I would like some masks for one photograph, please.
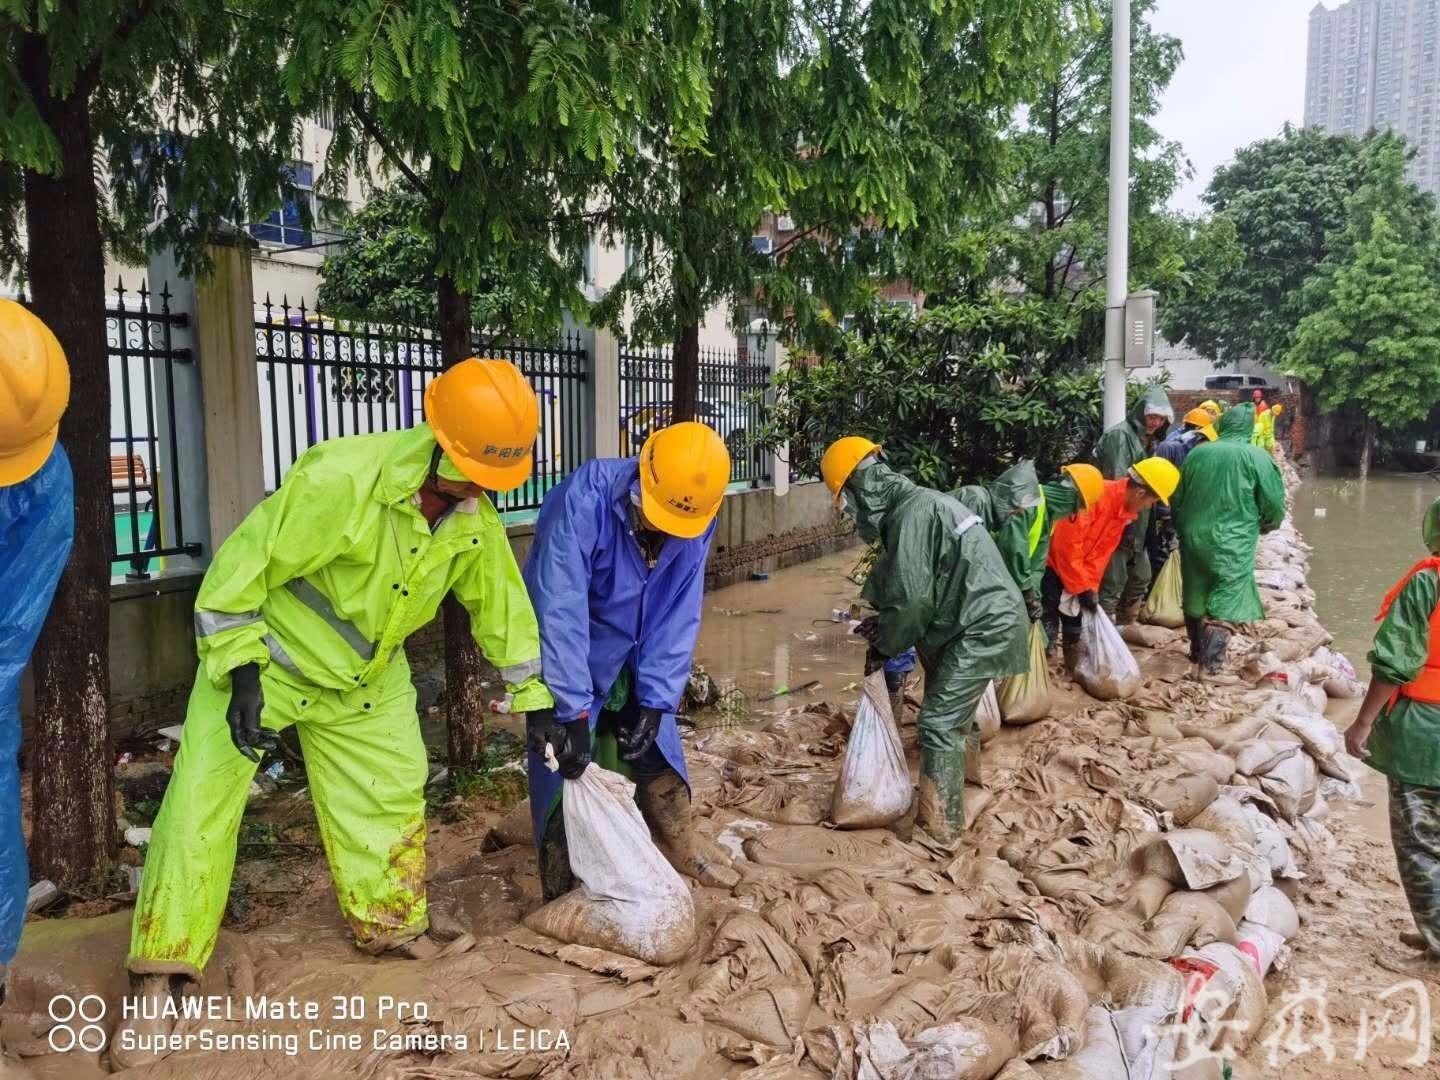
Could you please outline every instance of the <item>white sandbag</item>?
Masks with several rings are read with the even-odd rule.
[[[1243,802],[1243,807],[1256,836],[1256,850],[1267,858],[1273,878],[1277,881],[1286,879],[1297,880],[1304,876],[1296,864],[1286,835],[1274,818],[1252,802]]]
[[[528,928],[565,942],[595,947],[656,964],[670,964],[682,958],[695,938],[694,905],[687,885],[657,848],[633,797],[634,785],[623,776],[591,763],[576,780],[565,780],[562,802],[570,866],[578,882],[577,888],[531,913],[524,921]]]
[[[1050,712],[1050,688],[1046,649],[1045,631],[1039,622],[1031,624],[1028,645],[1028,671],[1000,680],[998,701],[1000,713],[1005,722],[1015,725],[1027,724],[1046,718]]]
[[[1077,681],[1091,696],[1101,700],[1115,700],[1133,697],[1141,686],[1141,675],[1136,661],[1110,619],[1101,608],[1094,611],[1082,611],[1080,655],[1075,671]]]
[[[1251,897],[1244,913],[1244,921],[1263,926],[1287,940],[1296,936],[1299,931],[1299,917],[1293,902],[1281,891],[1273,887],[1258,889]]]
[[[866,678],[832,799],[832,821],[841,828],[877,828],[892,823],[905,815],[911,805],[913,790],[900,735],[892,714],[883,674],[878,670]]]
[[[1212,1048],[1240,1051],[1248,1045],[1264,1022],[1268,999],[1263,981],[1251,959],[1234,946],[1217,942],[1183,954],[1185,958],[1197,958],[1217,967],[1216,973],[1202,984],[1193,1002],[1195,1014],[1209,1030]]]
[[[1351,775],[1342,758],[1344,751],[1344,738],[1330,720],[1323,715],[1323,710],[1271,708],[1266,710],[1266,714],[1272,722],[1297,736],[1308,753],[1313,757],[1324,774],[1343,781],[1351,780]]]
[[[1257,837],[1242,804],[1231,796],[1217,796],[1206,808],[1189,823],[1190,827],[1209,831],[1220,837],[1246,865],[1252,891],[1271,885],[1273,877],[1268,856],[1257,848]]]
[[[1123,640],[1128,644],[1139,648],[1160,649],[1179,641],[1182,636],[1174,630],[1158,625],[1136,622],[1119,627],[1119,632]]]
[[[1300,744],[1273,740],[1251,739],[1234,744],[1226,748],[1234,755],[1236,772],[1246,776],[1257,776],[1267,773],[1286,759],[1304,753]]]
[[[1002,724],[1002,717],[996,692],[994,679],[987,686],[976,713],[976,725],[982,745],[988,742],[1000,731]]]
[[[1262,925],[1243,920],[1237,930],[1236,948],[1251,961],[1262,981],[1269,972],[1285,948],[1285,939],[1279,934]]]

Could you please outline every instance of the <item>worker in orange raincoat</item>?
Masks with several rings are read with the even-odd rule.
[[[1053,531],[1047,567],[1041,586],[1044,627],[1052,647],[1063,628],[1063,654],[1066,673],[1072,675],[1078,661],[1081,620],[1079,614],[1065,614],[1066,598],[1073,597],[1081,608],[1093,611],[1099,607],[1099,593],[1106,570],[1127,528],[1139,515],[1159,502],[1167,504],[1179,481],[1179,472],[1170,461],[1153,456],[1130,467],[1125,478],[1105,482],[1103,495],[1087,512],[1060,520]]]

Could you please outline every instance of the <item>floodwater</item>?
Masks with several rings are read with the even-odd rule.
[[[1335,647],[1347,655],[1364,679],[1369,675],[1364,661],[1375,629],[1374,618],[1383,596],[1409,567],[1425,555],[1420,533],[1422,513],[1440,493],[1440,484],[1425,474],[1373,474],[1364,484],[1350,476],[1319,475],[1307,479],[1297,491],[1293,510],[1295,525],[1314,548],[1308,583],[1317,595],[1316,610],[1326,628],[1336,637]]]
[[[703,617],[695,657],[723,690],[740,690],[750,713],[760,715],[816,700],[844,702],[858,698],[858,683],[863,674],[864,642],[850,632],[850,621],[832,621],[832,611],[848,608],[861,591],[848,577],[866,549],[859,543],[835,554],[769,574],[768,579],[748,581],[705,594]]]

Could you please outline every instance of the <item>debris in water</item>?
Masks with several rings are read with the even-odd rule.
[[[31,886],[28,891],[26,906],[26,913],[32,913],[40,910],[52,903],[59,897],[60,893],[58,888],[51,880],[45,879]]]
[[[757,571],[750,574],[750,580],[755,581],[766,581],[770,578],[768,572]]]
[[[798,694],[821,686],[819,680],[812,680],[797,687],[784,686],[777,688],[774,692],[759,698],[759,702],[768,702],[784,696]]]
[[[1327,517],[1327,508],[1317,507],[1314,510],[1314,517],[1323,519]]]
[[[151,841],[152,829],[148,827],[132,827],[125,829],[124,835],[125,843],[137,847],[148,845]]]

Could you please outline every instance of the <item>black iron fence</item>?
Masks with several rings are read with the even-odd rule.
[[[757,486],[770,480],[767,457],[753,440],[764,418],[764,396],[770,385],[768,365],[746,362],[734,353],[710,349],[700,349],[696,418],[714,428],[724,438],[732,459],[732,480]],[[674,365],[671,348],[640,348],[622,345],[619,356],[620,451],[623,456],[637,454],[650,432],[671,423]]]
[[[273,304],[268,296],[258,308],[254,329],[261,401],[262,443],[267,487],[277,488],[290,466],[308,447],[332,437],[409,428],[424,420],[423,394],[427,385],[443,369],[439,336],[429,329],[338,320],[316,314],[304,305]],[[570,332],[551,345],[475,338],[476,354],[509,359],[525,373],[540,400],[541,422],[531,480],[513,491],[492,496],[501,511],[536,510],[545,493],[585,459],[589,356],[578,334]]]

